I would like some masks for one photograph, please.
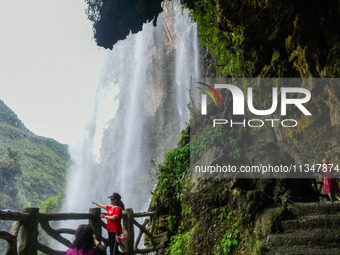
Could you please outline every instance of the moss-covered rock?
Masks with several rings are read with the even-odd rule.
[[[338,1],[276,1],[181,0],[191,11],[192,18],[198,25],[203,52],[206,73],[222,77],[339,77],[339,68],[340,10]],[[298,201],[315,201],[319,199],[310,179],[206,179],[191,175],[188,167],[178,178],[182,185],[175,191],[180,193],[180,199],[171,195],[160,197],[154,192],[152,207],[171,219],[171,231],[175,237],[165,253],[171,254],[176,251],[180,254],[265,254],[267,250],[265,237],[271,233],[280,231],[280,221],[291,217],[286,208],[288,204]],[[314,118],[307,118],[297,110],[291,109],[288,114],[298,121],[299,125],[295,129],[283,128],[274,128],[227,130],[227,136],[233,138],[238,137],[242,161],[254,165],[262,163],[283,164],[319,163],[324,154],[339,163],[340,150],[337,141],[340,131],[339,102],[340,94],[338,86],[329,81],[323,84],[303,83],[299,85],[311,91],[313,98],[307,105]],[[220,156],[228,153],[218,146],[205,146],[200,158],[208,165],[219,162]],[[271,105],[268,95],[269,87],[264,84],[258,84],[255,105],[265,108]],[[201,126],[205,126],[198,117],[190,121],[190,131],[193,138],[203,131]],[[230,97],[223,95],[223,105],[230,109],[232,101]],[[184,131],[181,147],[187,142],[187,131]],[[230,114],[223,112],[226,119],[231,118]],[[214,117],[210,115],[205,122]]]
[[[208,1],[200,0],[181,0],[185,5],[193,11],[193,19],[198,23],[199,33],[208,39],[202,42],[213,55],[214,61],[218,62],[217,69],[225,69],[222,64],[239,60],[253,64],[253,68],[248,73],[244,68],[243,73],[236,72],[231,69],[227,72],[220,72],[220,74],[236,76],[245,75],[268,77],[339,77],[339,50],[340,26],[339,22],[340,18],[339,2],[331,0],[321,2],[316,0],[310,1],[283,1],[279,0],[269,1],[251,1],[241,0],[237,1],[227,0]],[[222,52],[226,50],[231,54],[214,54],[218,49]],[[273,54],[279,57],[273,62]],[[213,16],[209,16],[209,13],[217,13]],[[270,66],[274,67],[269,70]],[[209,33],[206,31],[214,31]]]

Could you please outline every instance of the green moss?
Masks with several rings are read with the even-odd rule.
[[[181,201],[183,185],[185,184],[186,180],[185,176],[188,168],[190,164],[190,145],[189,143],[182,148],[177,148],[174,150],[169,150],[166,154],[163,163],[158,165],[157,170],[157,185],[154,192],[156,199],[154,202],[154,206],[158,208],[162,207],[169,210],[173,213],[178,213],[180,209],[179,202]]]
[[[228,133],[228,131],[220,126],[214,127],[216,128],[205,129],[191,141],[191,158],[192,162],[198,161],[205,152],[212,147],[216,147],[221,148],[228,152],[228,156],[231,161],[238,161],[241,157],[241,151],[239,141],[239,139],[231,137]]]
[[[189,123],[187,123],[187,127],[181,131],[180,138],[178,142],[178,147],[184,147],[190,140],[190,127]]]
[[[228,226],[225,232],[222,236],[217,244],[215,245],[214,250],[214,254],[218,255],[221,254],[231,254],[234,249],[238,246],[239,242],[240,232],[241,232],[240,219],[235,215],[235,211],[231,210],[233,211],[229,211],[226,217],[226,221],[224,222],[220,222],[225,224]]]
[[[170,255],[189,255],[194,254],[190,248],[190,244],[194,243],[194,240],[193,235],[198,228],[198,224],[194,226],[194,227],[187,231],[182,233],[179,233],[171,238],[171,242],[169,246],[166,250],[165,254]]]
[[[245,59],[240,48],[244,40],[243,30],[235,29],[229,32],[227,31],[221,31],[219,27],[219,11],[214,3],[210,1],[199,0],[194,2],[195,7],[191,11],[190,18],[191,16],[192,21],[196,23],[198,28],[201,45],[208,53],[212,60],[210,64],[213,64],[218,77],[251,77],[253,70],[253,63],[251,59]]]

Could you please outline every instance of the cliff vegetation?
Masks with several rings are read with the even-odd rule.
[[[62,199],[65,186],[66,173],[70,164],[70,158],[68,153],[67,146],[59,143],[53,139],[37,136],[27,129],[14,112],[9,108],[0,100],[0,208],[20,211],[24,207],[29,207],[34,206],[41,207],[43,212],[54,212]],[[8,229],[7,222],[2,222],[1,229]]]
[[[171,237],[170,245],[159,252],[166,254],[265,254],[270,250],[265,239],[269,234],[281,231],[280,221],[291,217],[286,205],[295,202],[305,202],[318,201],[319,197],[311,179],[223,179],[196,178],[190,172],[190,158],[199,153],[206,165],[217,165],[222,155],[235,165],[241,162],[250,162],[255,165],[261,163],[292,164],[300,162],[319,163],[324,154],[336,162],[340,161],[338,138],[340,133],[337,109],[340,96],[338,88],[333,84],[325,84],[318,86],[300,84],[316,95],[308,106],[314,118],[310,122],[297,111],[290,112],[299,122],[299,127],[292,130],[286,128],[253,130],[246,129],[202,130],[199,126],[207,126],[193,118],[186,129],[182,133],[178,148],[168,153],[163,162],[158,167],[158,181],[152,197],[150,209],[159,211],[158,231],[167,231]],[[209,77],[261,77],[299,77],[304,78],[339,77],[340,8],[338,1],[298,1],[197,1],[181,1],[191,12],[191,20],[197,23],[202,50],[203,72]],[[256,105],[265,108],[268,104],[265,96],[268,91],[268,85],[259,83],[257,87],[257,96]],[[230,105],[231,100],[230,95],[222,95],[224,105]],[[199,152],[190,151],[190,143],[196,143],[195,148],[200,148]],[[197,109],[191,108],[192,116],[198,116]],[[216,109],[211,104],[209,109]],[[189,135],[194,138],[189,142]],[[232,117],[227,114],[227,119]]]

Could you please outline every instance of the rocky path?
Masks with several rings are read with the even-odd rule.
[[[340,202],[336,202],[332,203],[328,202],[321,202],[319,203],[298,203],[288,206],[289,211],[293,214],[293,219],[287,220],[281,222],[282,229],[282,233],[269,235],[267,238],[267,244],[270,249],[268,254],[272,255],[291,254],[289,255],[306,254],[311,254],[315,255],[319,254],[323,254],[335,255],[340,254]]]

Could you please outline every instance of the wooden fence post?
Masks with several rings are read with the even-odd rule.
[[[91,216],[90,220],[89,218],[89,223],[92,227],[97,240],[100,242],[101,242],[102,238],[102,230],[100,214],[101,214],[101,209],[99,208],[91,208],[89,209],[89,213]]]
[[[39,211],[39,208],[35,208],[31,207],[29,208],[25,208],[21,211],[28,214],[28,218],[24,221],[20,231],[19,234],[19,241],[18,254],[21,255],[36,255],[37,253],[37,249],[38,243],[37,239],[38,235]]]
[[[7,241],[8,243],[7,247],[5,251],[4,255],[17,255],[17,237],[20,227],[20,221],[15,221],[17,222],[14,222],[11,229],[10,234],[14,236],[15,238],[10,241]]]
[[[134,219],[133,214],[133,210],[130,208],[129,208],[125,210],[123,214],[123,220],[124,228],[128,231],[129,235],[127,249],[127,254],[129,255],[133,255],[134,253],[134,226],[133,221]]]

